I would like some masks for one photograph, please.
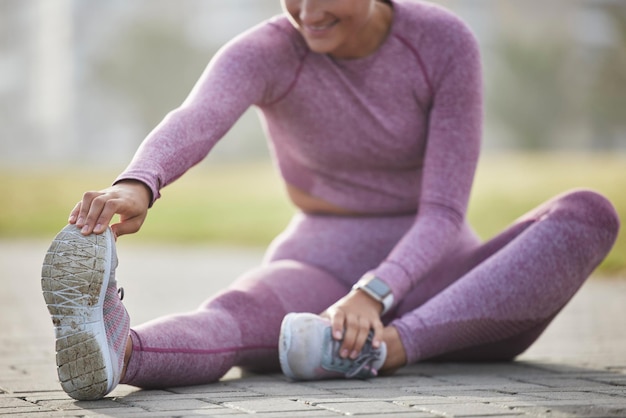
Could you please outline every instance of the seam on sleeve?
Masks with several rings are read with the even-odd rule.
[[[409,49],[414,56],[423,75],[427,85],[431,98],[434,97],[435,90],[431,80],[426,70],[426,67],[420,53],[417,50],[407,39],[400,35],[396,34],[395,35],[396,38]]]
[[[308,56],[308,51],[301,59],[295,74],[294,78],[287,88],[286,91],[281,94],[275,99],[269,102],[264,104],[264,106],[270,106],[275,104],[279,102],[285,98],[291,91],[298,81],[307,56]]]

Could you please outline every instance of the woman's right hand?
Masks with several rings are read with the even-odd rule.
[[[116,184],[100,191],[90,191],[85,193],[82,199],[73,209],[70,214],[69,223],[74,224],[81,229],[83,235],[94,233],[99,234],[104,232],[115,214],[120,215],[120,222],[110,226],[116,236],[137,232],[145,220],[151,200],[151,192],[145,184],[139,181],[131,180],[124,180]]]

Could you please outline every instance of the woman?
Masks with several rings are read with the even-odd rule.
[[[480,147],[482,107],[480,56],[474,37],[461,21],[436,5],[406,0],[282,0],[284,14],[257,26],[230,42],[215,56],[185,102],[167,116],[142,144],[131,163],[110,188],[86,193],[70,214],[69,224],[55,239],[44,263],[42,286],[57,332],[58,370],[63,388],[75,399],[102,398],[120,382],[147,388],[215,382],[233,365],[258,370],[282,370],[295,380],[334,377],[372,377],[424,359],[505,360],[514,358],[535,340],[610,250],[620,224],[610,203],[593,191],[575,191],[557,197],[524,216],[492,240],[481,244],[466,222],[465,214]],[[238,279],[230,288],[207,301],[196,312],[159,318],[129,331],[129,318],[116,292],[114,237],[138,231],[160,190],[202,159],[250,105],[260,108],[273,154],[291,200],[300,210],[285,231],[272,242],[261,266]],[[107,228],[113,215],[120,214],[120,222]]]

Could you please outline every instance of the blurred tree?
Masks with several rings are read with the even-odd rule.
[[[195,82],[212,54],[206,51],[200,51],[184,38],[184,31],[171,24],[165,25],[153,22],[140,22],[119,31],[113,42],[116,47],[93,64],[96,76],[104,85],[120,94],[137,112],[140,124],[147,129],[157,124],[163,117],[165,113],[180,104]]]
[[[593,143],[595,148],[612,149],[618,148],[626,149],[626,2],[614,2],[612,3],[602,3],[598,5],[606,15],[612,24],[614,31],[614,42],[610,45],[597,51],[595,55],[596,69],[588,94],[588,105],[594,139]]]
[[[569,82],[568,69],[571,59],[571,45],[565,41],[556,39],[546,40],[540,44],[523,40],[523,38],[505,35],[500,38],[496,48],[496,53],[500,64],[494,76],[496,87],[488,98],[491,111],[498,123],[505,125],[518,147],[529,149],[548,148],[562,125],[573,112]]]
[[[487,102],[494,122],[504,127],[515,147],[530,149],[551,148],[626,149],[626,3],[622,0],[605,0],[592,3],[561,2],[552,12],[550,21],[536,13],[524,16],[524,4],[508,2],[500,4],[501,30],[497,39],[494,53],[496,65]],[[601,40],[593,33],[602,28]],[[528,18],[537,18],[531,26]]]
[[[277,12],[278,2],[271,0],[240,0],[230,3],[226,0],[208,2],[193,0],[182,1],[164,0],[145,0],[137,10],[149,10],[149,14],[135,14],[133,20],[125,22],[106,43],[106,53],[94,57],[92,63],[94,84],[115,95],[114,101],[127,108],[127,113],[132,113],[132,123],[138,127],[133,149],[153,127],[162,120],[166,113],[181,104],[218,48],[225,42],[237,34]],[[262,129],[253,111],[245,113],[212,155],[222,158],[229,156],[252,157],[265,156],[267,152]],[[215,23],[233,16],[239,16],[239,21]]]

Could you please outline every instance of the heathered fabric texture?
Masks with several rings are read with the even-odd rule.
[[[103,320],[105,325],[106,335],[112,361],[116,362],[114,373],[114,382],[111,383],[112,387],[116,386],[119,380],[123,368],[126,345],[129,336],[130,318],[118,294],[118,290],[116,281],[114,277],[114,272],[112,272],[107,289],[103,306]],[[114,253],[113,267],[117,266],[117,259]]]
[[[526,349],[540,334],[609,251],[616,239],[619,223],[615,210],[605,198],[591,191],[574,191],[557,197],[521,218],[501,234],[481,244],[469,229],[465,229],[456,245],[383,320],[398,329],[410,363],[433,358],[460,360],[509,360]],[[161,318],[136,328],[131,333],[134,348],[124,383],[150,388],[206,383],[218,380],[230,367],[239,366],[258,371],[278,371],[278,339],[282,318],[289,312],[320,312],[345,295],[361,273],[382,260],[388,250],[412,224],[413,216],[358,218],[301,215],[271,245],[262,266],[246,274],[227,290],[209,300],[194,312]]]
[[[475,39],[463,23],[444,10],[424,3],[395,1],[391,33],[376,53],[362,59],[342,60],[310,52],[299,34],[283,15],[245,33],[224,47],[212,61],[183,105],[168,115],[143,143],[131,164],[119,179],[132,178],[146,182],[156,199],[160,190],[202,159],[245,110],[254,103],[261,110],[279,170],[287,182],[313,195],[345,208],[371,214],[395,214],[418,213],[416,222],[376,269],[376,274],[390,284],[398,301],[453,246],[462,227],[480,146],[482,110],[480,57]]]
[[[135,328],[131,333],[134,350],[124,382],[146,388],[204,383],[217,380],[231,367],[237,365],[257,370],[278,370],[277,345],[281,320],[288,312],[321,312],[344,295],[365,272],[373,271],[391,286],[397,303],[383,320],[397,327],[410,362],[436,357],[460,359],[511,359],[532,343],[609,251],[616,237],[619,222],[612,206],[603,197],[588,191],[573,192],[558,197],[524,217],[493,239],[481,245],[464,218],[479,150],[482,111],[480,61],[475,39],[460,21],[441,9],[421,2],[393,1],[394,19],[389,37],[375,54],[359,60],[340,60],[310,52],[297,32],[283,16],[256,27],[229,43],[212,61],[187,100],[150,134],[120,179],[134,178],[148,184],[156,200],[160,190],[201,160],[250,104],[258,106],[265,122],[274,158],[285,181],[333,204],[372,215],[359,217],[296,215],[286,230],[271,244],[263,264],[194,312],[164,317]]]

